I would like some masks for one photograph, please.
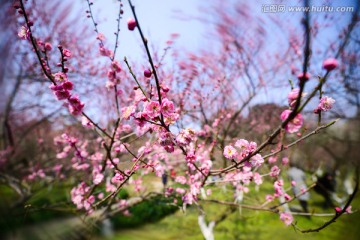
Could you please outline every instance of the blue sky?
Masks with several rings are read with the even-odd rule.
[[[143,31],[149,41],[150,47],[152,43],[161,50],[166,47],[166,42],[172,33],[180,33],[180,37],[177,42],[177,47],[186,47],[187,50],[194,51],[203,46],[204,36],[206,31],[206,26],[199,21],[192,19],[179,19],[183,16],[200,16],[200,6],[204,5],[205,1],[193,0],[183,0],[179,1],[165,0],[133,0],[137,14],[139,20]],[[135,60],[142,57],[144,53],[143,49],[138,47],[141,46],[140,37],[137,31],[128,31],[126,23],[127,19],[133,16],[127,1],[123,1],[124,5],[124,12],[120,27],[121,30],[120,35],[119,47],[117,55],[117,59],[121,61],[125,55],[132,60]],[[109,48],[113,50],[113,45],[115,40],[114,33],[116,29],[116,21],[119,5],[116,0],[106,0],[104,1],[94,0],[94,14],[96,19],[99,23],[98,28],[108,38],[107,42]],[[87,7],[85,0],[77,3],[84,14]],[[81,21],[87,21],[87,24],[91,24],[90,20],[84,17]]]
[[[152,44],[160,50],[167,46],[165,43],[169,38],[172,33],[179,33],[180,36],[176,43],[177,48],[193,51],[208,47],[210,43],[208,34],[211,30],[211,26],[197,19],[206,16],[205,11],[210,10],[211,6],[216,4],[220,1],[188,0],[133,0],[142,29],[149,42],[150,46]],[[126,24],[127,19],[133,16],[127,1],[123,0],[124,8],[124,12],[120,27],[121,30],[120,35],[119,47],[117,55],[117,59],[121,61],[125,55],[133,61],[139,59],[144,56],[144,52],[141,46],[140,37],[137,31],[128,31]],[[114,32],[116,29],[116,21],[119,5],[117,0],[93,0],[94,4],[94,13],[96,21],[99,23],[98,28],[108,38],[107,43],[109,48],[113,50],[114,40]],[[257,0],[254,4],[255,15],[264,14],[270,14],[261,12],[263,4],[270,4],[275,2],[289,6],[299,6],[303,5],[302,1],[295,0],[285,1]],[[86,1],[76,1],[77,5],[73,12],[77,14],[80,8],[84,16],[78,19],[86,24],[91,25],[91,21],[85,18],[85,11],[87,7]],[[335,0],[329,2],[334,6],[354,6],[357,0]],[[324,0],[310,1],[310,5],[319,6],[324,4]],[[234,0],[228,0],[223,3],[234,2],[238,2]],[[302,15],[302,13],[294,13],[294,16]]]

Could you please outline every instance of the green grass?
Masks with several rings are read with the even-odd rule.
[[[339,239],[356,240],[360,239],[360,212],[342,216],[337,221],[321,231],[316,233],[301,233],[297,231],[291,226],[287,227],[279,219],[279,215],[268,212],[257,211],[244,209],[237,210],[216,226],[214,230],[215,235],[215,239],[241,239],[252,240],[291,239],[298,240],[302,239],[319,240],[335,240]],[[180,210],[175,213],[164,218],[158,222],[146,224],[134,229],[121,230],[117,231],[115,235],[108,239],[117,240],[147,240],[156,239],[163,240],[167,239],[204,240],[197,222],[198,213],[196,206],[187,207],[185,214]],[[316,228],[331,218],[329,217],[314,217],[308,218],[301,216],[295,216],[295,220],[299,228],[303,229]],[[216,219],[226,210],[225,206],[220,205],[213,203],[202,204],[206,212],[208,221]],[[263,202],[264,196],[272,191],[271,185],[264,184],[258,193],[250,192],[244,200],[244,204],[248,204],[257,205],[249,199],[258,199],[259,203]],[[326,213],[333,213],[332,209],[323,210],[321,207],[323,202],[322,197],[311,191],[310,210],[316,213],[328,212]],[[210,198],[226,200],[232,199],[232,195],[231,191],[226,192],[213,188],[213,194]],[[352,204],[354,210],[359,209],[360,203],[360,198],[356,197]],[[300,208],[299,203],[295,200],[290,206]]]

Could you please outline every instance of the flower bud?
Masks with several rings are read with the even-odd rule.
[[[46,42],[44,46],[44,47],[47,51],[51,51],[52,49],[52,45],[50,43]]]
[[[147,70],[144,70],[144,76],[148,78],[150,78],[152,74],[152,73],[149,69],[145,69]]]
[[[309,80],[310,76],[309,72],[308,74],[307,72],[304,76],[304,73],[299,73],[297,76],[300,81],[305,81]]]
[[[334,58],[328,58],[330,59],[326,59],[323,63],[323,67],[325,70],[330,71],[334,69],[338,66],[338,63],[336,59]]]
[[[136,19],[130,18],[129,18],[127,22],[128,25],[128,29],[132,31],[134,30],[137,25],[136,21],[134,20]]]

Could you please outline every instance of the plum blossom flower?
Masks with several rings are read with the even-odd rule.
[[[161,111],[164,116],[165,117],[169,116],[174,113],[174,103],[165,98],[166,99],[163,99],[161,107]]]
[[[280,214],[280,220],[284,222],[285,224],[285,225],[289,226],[293,221],[293,217],[290,213],[284,212]]]
[[[298,88],[296,88],[292,90],[288,95],[288,102],[290,107],[294,107],[294,106],[296,102],[296,100],[298,97],[300,89]],[[306,94],[306,93],[302,93],[302,97],[307,95]]]
[[[73,83],[69,81],[64,81],[66,82],[63,82],[61,86],[64,87],[62,88],[69,91],[73,89]]]
[[[303,124],[303,118],[301,114],[299,112],[290,122],[289,121],[285,127],[285,130],[290,133],[294,133],[299,131]],[[287,119],[291,112],[291,110],[284,110],[281,114],[281,120],[283,121]]]
[[[30,33],[29,29],[25,26],[22,26],[19,31],[18,34],[19,37],[24,40],[29,40],[30,38]]]
[[[275,165],[275,167],[274,165],[271,169],[270,176],[273,177],[278,177],[280,173],[280,171],[281,171],[279,167]]]
[[[330,110],[335,102],[335,100],[334,99],[330,97],[325,96],[320,99],[320,102],[317,108],[318,109],[322,111],[326,111]]]
[[[268,201],[273,201],[274,200],[274,196],[269,194],[267,194],[265,198],[267,202]]]
[[[228,159],[232,159],[236,157],[238,153],[237,152],[235,148],[233,146],[229,145],[224,148],[224,153],[223,151],[224,156]]]
[[[106,40],[105,36],[103,35],[105,34],[99,33],[98,34],[96,38],[97,39],[101,41],[102,41]]]
[[[90,128],[94,125],[90,122],[90,120],[84,116],[82,118],[82,125],[85,127]]]
[[[174,143],[173,141],[174,137],[172,133],[168,132],[163,132],[165,133],[161,133],[159,137],[159,144],[164,147],[165,150],[170,153],[174,151]]]
[[[179,195],[185,194],[186,190],[185,192],[185,189],[179,188],[177,188],[175,189],[176,193],[181,194]]]
[[[123,119],[128,120],[130,119],[130,116],[133,116],[135,112],[135,107],[133,106],[127,106],[129,107],[125,107],[121,109],[121,111]]]
[[[270,157],[269,158],[268,163],[272,164],[276,162],[277,160],[277,156],[272,156]]]
[[[62,52],[65,57],[69,57],[68,58],[72,56],[72,55],[71,51],[67,49],[63,49]]]
[[[257,167],[261,166],[264,161],[264,160],[260,154],[258,154],[254,155],[250,160],[250,164],[253,166],[251,167]]]
[[[178,176],[175,178],[175,182],[182,184],[186,184],[186,180],[187,181],[185,176]]]
[[[161,111],[161,107],[158,101],[152,101],[148,103],[145,108],[145,113],[151,118],[155,118],[159,116]]]
[[[62,72],[58,72],[54,74],[53,75],[53,76],[56,82],[60,82],[67,81],[68,79],[66,74]]]
[[[248,148],[246,147],[250,144],[249,143],[247,140],[243,139],[240,139],[236,141],[235,146],[236,147],[241,149],[244,148]]]
[[[55,95],[58,100],[62,100],[66,99],[70,97],[70,92],[66,90],[62,89],[64,90],[58,90],[54,92]]]
[[[121,72],[122,70],[122,69],[119,62],[115,60],[114,60],[111,65],[112,68],[117,72]]]
[[[280,196],[284,194],[283,189],[283,180],[279,179],[281,180],[278,180],[274,182],[274,186],[275,194],[278,196]]]
[[[257,172],[255,174],[254,172],[253,178],[256,185],[261,185],[263,182],[261,175]]]
[[[68,99],[69,105],[69,110],[72,115],[79,115],[82,111],[84,107],[85,104],[80,101],[78,97],[78,96],[74,95],[76,96],[72,96]]]
[[[283,159],[282,157],[282,165],[287,165],[289,162],[289,158],[288,157],[284,157]]]
[[[188,128],[184,130],[181,130],[177,137],[176,138],[176,143],[180,146],[186,146],[190,144],[190,143],[193,139],[195,135],[195,133],[192,129]]]
[[[78,186],[73,188],[71,191],[71,198],[72,202],[76,205],[78,209],[85,208],[90,208],[89,203],[88,201],[86,204],[86,200],[84,196],[89,192],[90,188],[84,183],[86,182],[81,182]],[[89,201],[92,202],[94,201]]]
[[[123,175],[120,173],[116,173],[115,175],[111,180],[112,183],[116,184],[120,183],[125,179],[124,175]]]
[[[99,51],[101,56],[109,57],[113,57],[113,51],[110,50],[102,46],[100,46]]]
[[[97,185],[102,182],[103,178],[104,180],[104,175],[101,173],[97,171],[94,171],[93,176],[93,182],[96,186]]]
[[[114,70],[110,69],[109,71],[108,69],[107,75],[108,79],[112,82],[115,82],[116,76],[116,72]]]
[[[329,58],[325,60],[324,60],[323,64],[323,68],[328,71],[330,71],[334,69],[338,66],[338,63],[336,59],[334,58]]]

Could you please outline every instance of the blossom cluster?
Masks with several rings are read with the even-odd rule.
[[[89,213],[93,212],[91,207],[94,202],[95,202],[95,198],[93,195],[87,196],[90,191],[90,187],[86,185],[86,183],[85,182],[81,182],[78,186],[73,188],[71,191],[71,199],[78,209],[83,209],[83,208]]]
[[[53,75],[54,83],[49,86],[50,90],[51,89],[58,100],[67,100],[66,104],[64,104],[68,107],[69,111],[72,115],[78,115],[82,113],[85,104],[80,101],[78,96],[76,95],[72,95],[71,92],[74,88],[74,84],[69,80],[67,74],[64,72],[58,72],[54,74]],[[63,56],[67,58],[71,57],[71,52],[67,49],[62,49],[61,47],[58,49],[62,50],[62,52]]]
[[[224,157],[228,159],[233,159],[237,161],[240,161],[247,156],[255,151],[258,145],[254,142],[250,142],[244,139],[240,139],[238,140],[237,140],[234,146],[230,145],[225,146],[223,153]],[[264,161],[264,160],[260,154],[255,154],[255,155],[251,157],[248,163],[253,167],[257,167],[261,166]]]
[[[111,62],[111,68],[108,70],[107,75],[108,80],[106,84],[107,89],[108,88],[112,88],[117,84],[119,84],[121,79],[120,80],[119,74],[122,70],[122,69],[119,62],[115,60]]]

